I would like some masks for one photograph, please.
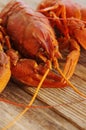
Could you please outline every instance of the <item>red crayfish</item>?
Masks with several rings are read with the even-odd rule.
[[[52,68],[53,65],[54,70],[57,65],[58,67],[58,58],[61,58],[61,53],[60,55],[58,41],[56,40],[54,32],[50,25],[48,20],[44,15],[25,6],[23,2],[14,0],[13,0],[7,4],[5,8],[1,11],[0,15],[0,19],[2,20],[1,26],[1,30],[0,32],[2,36],[1,39],[1,45],[5,51],[5,55],[3,51],[1,49],[1,53],[3,57],[5,56],[6,58],[4,60],[7,59],[7,62],[3,61],[2,58],[0,59],[2,63],[0,67],[0,71],[2,71],[2,66],[4,67],[5,62],[7,63],[8,69],[6,69],[6,71],[3,71],[4,75],[4,78],[0,73],[1,79],[7,79],[5,80],[0,82],[0,91],[2,91],[9,80],[10,74],[11,73],[12,77],[17,80],[25,84],[32,86],[37,86],[47,68]],[[60,87],[65,86],[68,84],[66,83],[62,83],[61,81],[62,77],[51,71],[50,71],[46,79],[43,84],[44,87]],[[5,39],[9,36],[10,37],[10,41],[9,42],[9,38]],[[7,71],[8,73],[6,76]],[[8,71],[10,71],[11,68],[11,72]]]
[[[69,0],[44,0],[39,4],[38,9],[38,10],[46,16],[47,16],[50,21],[51,25],[54,29],[56,33],[58,41],[59,41],[59,47],[62,52],[65,48],[69,50],[69,53],[67,57],[66,64],[65,64],[63,72],[66,77],[66,78],[70,79],[70,78],[73,74],[77,63],[80,55],[80,44],[85,50],[86,48],[86,40],[85,42],[86,36],[86,12],[85,14],[86,9],[82,6],[76,3],[76,5],[73,1]]]

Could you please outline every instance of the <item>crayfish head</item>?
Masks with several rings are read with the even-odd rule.
[[[31,31],[34,32],[35,33],[32,33],[32,36],[34,37],[36,45],[36,48],[38,45],[38,48],[34,50],[37,50],[36,53],[37,51],[36,55],[42,58],[44,57],[45,60],[46,58],[45,62],[48,58],[48,60],[53,61],[54,58],[57,57],[55,58],[60,58],[62,57],[59,51],[59,44],[56,38],[55,33],[48,20],[44,15],[40,14],[41,21],[38,20],[36,16],[37,21],[34,22],[33,25],[34,26],[33,31],[32,30],[32,28]],[[32,27],[28,28],[30,29],[30,28]]]
[[[45,48],[45,54],[44,52],[46,59],[47,59],[51,61],[51,62],[55,62],[54,61],[56,58],[57,60],[62,58],[62,56],[59,50],[59,44],[55,37],[54,33],[53,32],[52,30],[51,32],[52,34],[49,34],[48,38],[49,39],[45,40],[46,43],[42,45],[46,45],[44,46]],[[48,32],[50,33],[50,31]]]

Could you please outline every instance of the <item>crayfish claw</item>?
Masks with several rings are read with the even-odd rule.
[[[9,58],[3,51],[1,44],[0,45],[0,93],[3,91],[7,84],[9,80],[11,75],[10,66],[10,59]]]
[[[18,59],[16,65],[15,65],[11,63],[11,68],[12,76],[15,82],[16,81],[17,81],[25,84],[29,86],[34,86],[36,87],[38,85],[47,69],[48,68],[50,67],[49,62],[44,66],[41,64],[38,65],[35,60],[23,58],[24,59]],[[47,77],[43,83],[42,87],[65,87],[67,84],[66,83],[64,84],[61,83],[61,77],[50,70],[49,75],[48,73]],[[15,55],[8,53],[7,54],[11,56],[12,60],[11,61],[16,57],[13,58],[12,56],[14,56],[18,54],[16,52]],[[12,53],[12,51],[10,52]]]

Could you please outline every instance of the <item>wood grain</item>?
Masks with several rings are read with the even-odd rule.
[[[8,129],[11,130],[86,130],[86,99],[85,99],[81,97],[69,87],[66,87],[61,89],[59,88],[50,88],[52,89],[46,88],[47,89],[41,88],[35,101],[33,105],[39,105],[43,106],[48,105],[54,106],[51,108],[44,109],[36,108],[37,109],[32,108],[17,122],[15,124],[12,128]],[[2,91],[1,97],[4,97],[13,101],[26,104],[31,100],[33,93],[34,95],[35,88],[28,87],[23,85],[23,86],[16,84],[11,81],[10,81],[7,86],[3,93]],[[81,55],[75,71],[73,77],[71,78],[71,82],[81,91],[85,94],[86,94],[86,51],[82,49],[81,50]],[[7,104],[7,103],[0,102],[0,130],[7,124],[19,113],[24,109],[22,108]],[[30,3],[30,6],[34,8],[36,7],[36,5],[41,1],[39,0],[32,0],[27,1],[25,0],[26,3]],[[9,1],[7,0],[3,1],[0,1],[0,8],[4,7],[5,3]]]

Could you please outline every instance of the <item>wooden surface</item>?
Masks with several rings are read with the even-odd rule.
[[[81,97],[73,91],[70,87],[67,87],[62,89],[54,88],[49,89],[49,88],[43,89],[45,88],[41,88],[39,93],[33,105],[43,105],[41,106],[49,105],[53,106],[54,104],[54,107],[49,109],[50,108],[45,109],[35,108],[37,109],[32,108],[17,122],[15,124],[12,128],[8,129],[11,130],[86,130],[86,99],[85,99]],[[1,97],[6,97],[4,98],[10,99],[17,102],[26,104],[30,101],[35,90],[34,88],[18,85],[10,81],[7,86],[3,93],[2,91]],[[81,51],[81,55],[75,72],[72,78],[71,77],[71,82],[81,91],[86,95],[86,51],[82,49]],[[19,113],[23,110],[23,108],[19,108],[15,106],[0,102],[0,130],[7,124]],[[29,0],[25,2],[27,3],[31,3],[29,4],[31,7],[35,7],[38,3],[40,0],[39,1],[35,0]],[[4,3],[3,1],[1,2],[0,0],[0,9],[3,7],[8,0],[4,0]]]

